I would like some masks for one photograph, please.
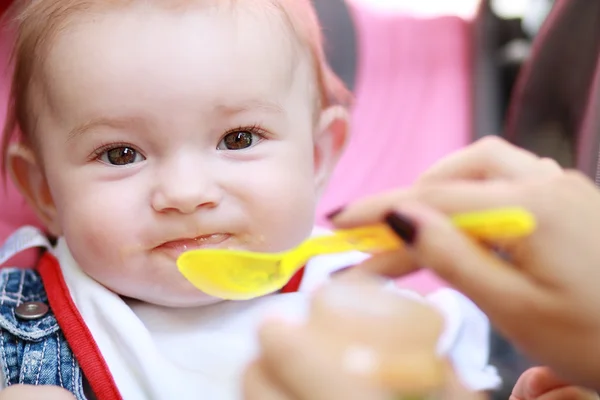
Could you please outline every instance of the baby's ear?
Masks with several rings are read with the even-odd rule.
[[[349,114],[347,109],[341,106],[332,106],[322,111],[320,117],[315,134],[314,147],[315,179],[316,190],[319,195],[324,191],[325,187],[335,168],[345,148],[349,138]]]
[[[6,161],[9,174],[15,185],[36,213],[38,217],[52,235],[59,236],[61,233],[56,210],[43,169],[33,151],[28,147],[22,144],[17,143],[13,143],[8,148]]]

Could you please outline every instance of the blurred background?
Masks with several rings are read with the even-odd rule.
[[[359,197],[410,183],[437,159],[477,138],[490,134],[501,135],[505,132],[510,101],[522,66],[530,57],[532,46],[555,1],[549,0],[314,0],[324,27],[329,61],[357,97],[353,117],[353,138],[331,186],[321,205],[320,216],[330,209]],[[368,160],[364,160],[365,148],[369,154]],[[394,154],[387,154],[390,148],[394,148]]]

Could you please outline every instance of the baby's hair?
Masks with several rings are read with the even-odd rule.
[[[74,15],[116,7],[123,7],[136,2],[149,0],[16,0],[5,16],[7,22],[14,26],[15,40],[11,58],[12,78],[6,121],[3,129],[2,148],[5,169],[6,156],[10,142],[16,138],[32,146],[36,146],[33,139],[36,128],[35,114],[32,109],[32,89],[34,78],[41,68],[47,56],[56,35],[66,28]],[[349,106],[352,96],[338,76],[331,69],[324,54],[324,42],[319,22],[311,0],[150,0],[152,4],[170,8],[178,8],[195,3],[199,4],[206,3],[233,6],[240,2],[247,1],[255,4],[260,2],[281,12],[285,21],[301,45],[308,51],[313,61],[318,92],[317,101],[320,110],[334,104]]]

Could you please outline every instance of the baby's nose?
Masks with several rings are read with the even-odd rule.
[[[189,214],[194,212],[200,208],[214,208],[221,202],[222,196],[222,191],[215,179],[214,174],[207,172],[197,172],[200,171],[210,171],[210,169],[202,168],[190,168],[190,166],[180,165],[179,168],[172,168],[165,174],[164,178],[158,177],[159,181],[152,195],[152,207],[158,212],[176,211],[185,214]]]

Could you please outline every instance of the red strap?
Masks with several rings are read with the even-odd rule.
[[[61,272],[58,262],[50,253],[46,252],[42,257],[38,265],[38,269],[45,287],[50,305],[61,328],[76,358],[96,397],[103,400],[122,400],[121,396],[105,361],[101,354],[97,345],[71,298],[69,291]]]
[[[294,275],[288,283],[284,286],[280,292],[281,293],[288,293],[297,292],[299,289],[302,282],[303,277],[305,268],[303,267]]]

